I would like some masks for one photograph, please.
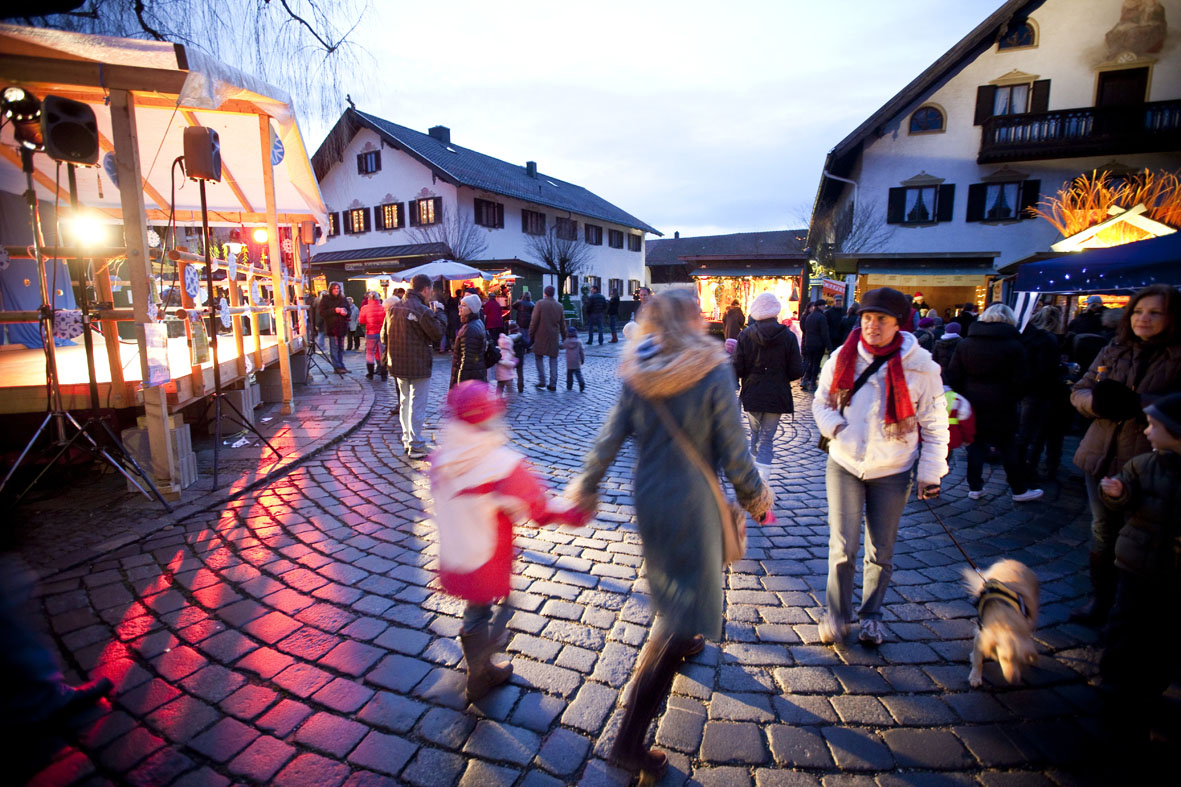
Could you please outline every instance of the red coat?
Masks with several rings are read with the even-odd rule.
[[[380,302],[370,299],[361,307],[358,322],[359,325],[365,328],[366,335],[370,335],[379,334],[385,319],[386,313]]]
[[[484,319],[485,327],[489,329],[503,329],[503,313],[500,305],[495,297],[489,297],[484,306]]]

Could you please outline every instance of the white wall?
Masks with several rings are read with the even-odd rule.
[[[977,88],[1016,70],[1050,81],[1049,110],[1094,106],[1098,71],[1111,67],[1099,65],[1108,57],[1103,35],[1118,21],[1122,0],[1049,0],[1031,15],[1040,32],[1036,48],[998,51],[995,45],[928,97],[912,105],[887,125],[882,136],[867,139],[859,170],[849,176],[859,181],[858,195],[863,207],[872,205],[884,221],[889,189],[922,171],[955,186],[953,221],[927,226],[888,225],[894,230],[882,253],[999,252],[998,266],[1046,249],[1060,236],[1043,218],[999,224],[965,221],[969,186],[1006,167],[1023,175],[1023,179],[1039,179],[1042,197],[1051,195],[1077,175],[1110,166],[1113,161],[1134,169],[1177,169],[1181,162],[1179,153],[1123,155],[976,165],[982,127],[973,124]],[[1170,29],[1164,48],[1150,72],[1149,101],[1181,99],[1181,0],[1165,0]],[[946,112],[946,132],[909,135],[910,114],[922,104],[936,104]]]
[[[628,249],[626,236],[639,231],[619,225],[466,187],[457,188],[434,178],[431,170],[406,153],[382,146],[379,135],[369,129],[361,129],[348,144],[341,160],[330,169],[319,185],[329,212],[343,212],[352,207],[371,207],[391,202],[403,202],[433,196],[442,197],[444,215],[451,215],[458,208],[463,216],[474,217],[474,198],[486,199],[504,204],[504,228],[476,228],[485,235],[487,246],[484,259],[516,258],[535,263],[528,250],[527,235],[521,231],[521,209],[534,210],[545,214],[547,228],[553,228],[557,216],[578,220],[579,237],[583,238],[583,224],[589,222],[603,227],[603,246],[591,247],[593,255],[590,267],[579,276],[598,275],[606,282],[610,278],[645,280],[644,251],[634,252]],[[355,235],[339,234],[315,249],[317,253],[409,244],[415,243],[415,227],[392,230],[377,230],[375,216],[372,231]],[[381,147],[381,170],[371,175],[358,175],[356,156],[367,149],[375,149]],[[608,246],[608,232],[613,228],[625,233],[623,250]]]

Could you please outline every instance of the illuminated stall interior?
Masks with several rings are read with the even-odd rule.
[[[209,395],[215,385],[207,335],[212,326],[219,331],[218,358],[223,389],[241,388],[266,370],[285,413],[292,404],[292,353],[303,350],[305,280],[301,237],[309,240],[314,224],[327,227],[326,212],[288,96],[267,84],[181,45],[0,25],[0,89],[17,88],[40,102],[50,95],[80,102],[93,111],[98,147],[97,166],[80,166],[76,172],[78,211],[72,212],[65,167],[44,152],[33,152],[31,177],[44,227],[64,226],[60,244],[41,247],[49,289],[54,292],[55,330],[72,321],[87,322],[74,311],[85,287],[93,333],[93,364],[102,408],[141,408],[151,448],[151,475],[167,497],[180,490],[173,435],[180,409]],[[32,220],[22,195],[28,187],[20,148],[34,148],[30,129],[8,121],[0,132],[0,190],[6,215],[3,225],[5,303],[0,318],[5,330],[0,362],[0,414],[43,412],[47,409],[46,363],[40,309],[38,264],[32,253]],[[213,298],[208,296],[199,186],[181,171],[185,128],[212,127],[220,138],[221,179],[205,182],[214,279]],[[55,351],[65,410],[89,408],[89,372],[80,330]],[[68,229],[82,223],[99,232],[96,239]],[[23,209],[23,219],[14,219],[12,208]],[[19,297],[26,307],[9,308]],[[58,233],[45,232],[52,244]]]
[[[743,258],[737,259],[727,255],[687,256],[679,258],[686,263],[690,280],[695,286],[706,322],[720,322],[730,304],[736,299],[744,314],[749,315],[750,305],[756,297],[764,292],[773,292],[782,304],[779,320],[797,317],[801,298],[803,254],[765,255],[758,259]]]

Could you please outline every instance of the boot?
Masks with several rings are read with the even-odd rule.
[[[388,381],[388,367],[383,363],[378,366],[378,372],[382,381],[384,382]]]
[[[1092,551],[1089,556],[1090,564],[1090,575],[1094,594],[1081,606],[1071,611],[1069,617],[1071,621],[1094,627],[1101,627],[1105,620],[1114,598],[1116,579],[1116,570],[1112,556],[1107,555],[1101,551]]]
[[[494,664],[491,660],[492,654],[496,652],[500,643],[491,640],[488,624],[472,632],[460,634],[461,647],[467,664],[468,673],[466,691],[466,700],[470,703],[476,702],[497,686],[507,682],[513,673],[513,665],[509,662]]]
[[[632,691],[617,737],[610,754],[611,761],[619,767],[633,772],[642,771],[655,778],[659,778],[667,768],[668,758],[662,750],[646,748],[645,741],[649,725],[670,691],[673,680],[686,655],[691,655],[704,647],[704,639],[677,640],[658,636],[650,639],[641,654],[634,679]]]
[[[611,336],[610,343],[617,343],[618,339],[617,338],[617,334],[616,330],[612,330],[611,332]]]
[[[367,363],[366,365],[367,371],[366,378],[372,380],[374,376],[375,370],[375,363]]]

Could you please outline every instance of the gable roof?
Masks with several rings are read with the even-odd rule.
[[[394,149],[402,150],[432,170],[437,177],[458,186],[465,186],[629,227],[660,236],[656,229],[584,188],[543,173],[529,174],[525,167],[504,161],[354,109],[348,108],[311,159],[318,179],[322,179],[334,164],[341,161],[345,147],[361,128],[370,128]]]
[[[650,266],[684,265],[687,257],[723,257],[748,260],[763,258],[781,259],[785,257],[806,256],[804,252],[807,229],[756,232],[651,240],[646,244],[645,265]]]
[[[948,81],[995,43],[999,32],[1015,19],[1022,20],[1043,4],[1046,0],[1007,0],[1001,6],[850,133],[829,152],[825,162],[824,170],[847,176],[864,142],[914,102],[923,98]],[[813,211],[814,215],[824,200],[827,188],[837,194],[844,185],[822,175]]]

